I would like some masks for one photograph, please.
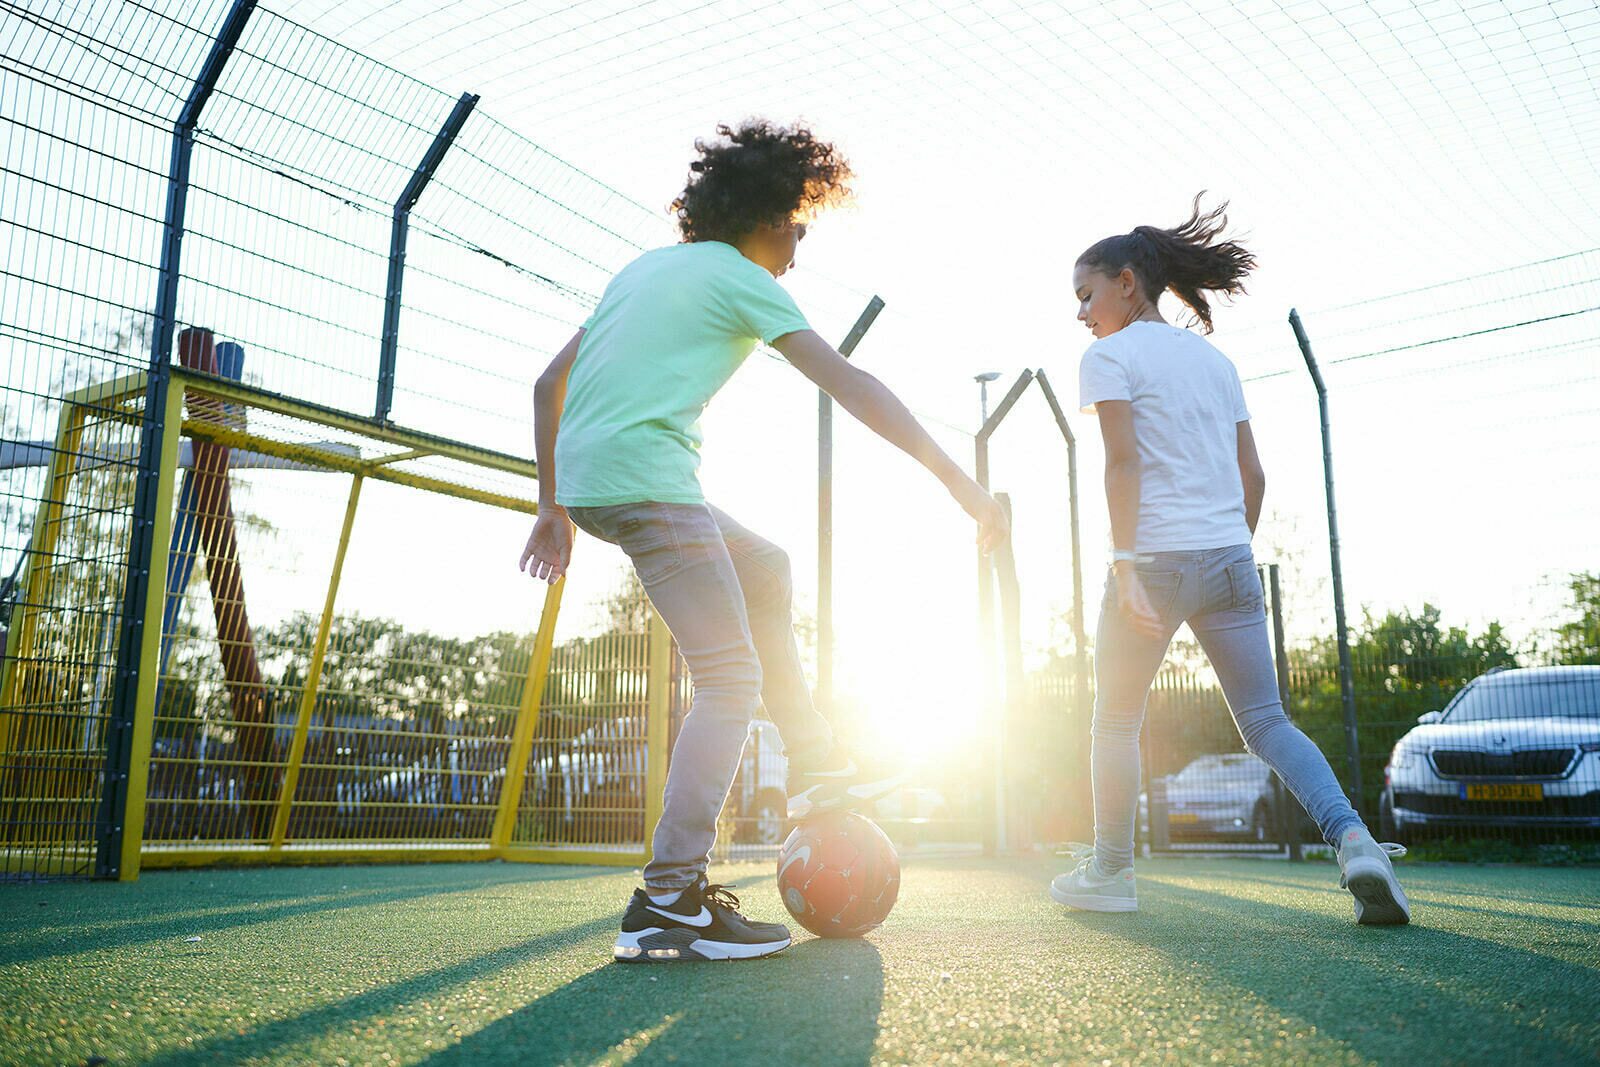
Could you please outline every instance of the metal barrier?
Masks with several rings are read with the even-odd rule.
[[[337,608],[365,482],[386,483],[418,498],[456,500],[470,510],[531,514],[532,463],[393,426],[383,428],[215,376],[215,347],[208,331],[187,330],[179,344],[187,367],[172,367],[165,436],[157,470],[155,553],[146,582],[130,752],[114,875],[129,880],[143,867],[199,864],[491,858],[639,864],[660,803],[672,657],[671,636],[637,593],[623,625],[600,637],[553,647],[563,582],[548,589],[537,633],[450,640]],[[138,373],[68,396],[55,444],[49,496],[41,506],[8,639],[0,721],[0,832],[9,871],[51,874],[88,873],[103,845],[97,811],[103,803],[105,710],[121,575],[114,559],[97,568],[87,546],[117,547],[106,523],[125,525],[146,381]],[[241,472],[261,478],[349,477],[341,528],[325,532],[333,550],[320,612],[303,608],[275,627],[251,627],[245,587],[272,572],[262,555],[272,539],[246,530],[233,504]]]

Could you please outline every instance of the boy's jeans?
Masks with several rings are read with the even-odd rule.
[[[1262,587],[1249,544],[1201,551],[1158,552],[1144,556],[1134,565],[1153,607],[1163,622],[1164,635],[1154,638],[1138,633],[1118,606],[1115,571],[1108,578],[1096,639],[1096,696],[1093,724],[1092,766],[1097,860],[1104,871],[1114,872],[1132,864],[1133,833],[1140,773],[1139,738],[1148,692],[1178,626],[1186,620],[1214,667],[1246,748],[1269,764],[1303,805],[1329,844],[1336,844],[1344,830],[1362,825],[1319,748],[1286,718],[1280,699],[1264,609]]]
[[[708,504],[642,502],[602,507],[574,507],[567,510],[575,524],[592,535],[618,545],[629,557],[650,599],[676,639],[694,682],[693,701],[672,751],[662,814],[652,841],[652,859],[643,872],[646,889],[660,893],[687,888],[704,872],[715,836],[716,820],[734,779],[752,717],[761,703],[779,728],[790,764],[814,763],[825,757],[832,745],[831,728],[812,706],[792,628],[792,588],[788,555]]]

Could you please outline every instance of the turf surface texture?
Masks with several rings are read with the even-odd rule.
[[[1408,928],[1358,928],[1331,863],[1180,859],[1140,861],[1138,914],[1071,913],[1050,901],[1045,887],[1062,862],[1052,857],[907,857],[899,903],[887,923],[864,940],[821,941],[803,933],[789,951],[767,961],[622,966],[608,962],[610,947],[635,871],[491,864],[149,872],[135,884],[46,883],[0,887],[0,1063],[655,1063],[718,1064],[1258,1062],[1279,1063],[1593,1063],[1600,1058],[1600,869],[1401,864],[1415,919]],[[768,864],[714,868],[713,879],[736,882],[752,917],[784,920]]]

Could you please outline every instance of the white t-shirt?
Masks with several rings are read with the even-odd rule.
[[[1101,400],[1131,401],[1140,465],[1140,509],[1135,550],[1141,552],[1201,550],[1249,543],[1251,536],[1245,517],[1243,488],[1237,458],[1237,423],[1250,420],[1238,374],[1230,360],[1201,335],[1166,323],[1138,321],[1090,345],[1080,364],[1080,407],[1089,414]]]

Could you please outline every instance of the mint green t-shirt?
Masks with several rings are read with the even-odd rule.
[[[704,500],[697,478],[701,437],[698,420],[706,405],[758,344],[810,327],[791,297],[766,270],[723,242],[703,241],[656,249],[642,254],[613,278],[588,322],[569,376],[555,451],[557,501],[566,506],[604,506],[649,500],[673,503],[698,503]]]

